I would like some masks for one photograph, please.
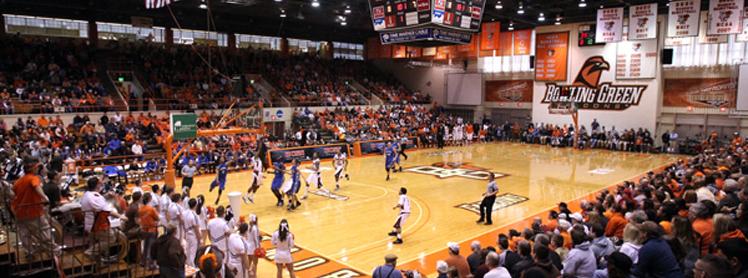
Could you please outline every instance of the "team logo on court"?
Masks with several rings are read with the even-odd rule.
[[[334,200],[341,201],[345,201],[349,199],[349,197],[347,196],[341,195],[331,192],[328,193],[323,191],[317,190],[310,190],[309,193],[320,196],[329,198]]]
[[[503,193],[505,194],[498,195],[494,203],[492,210],[494,212],[505,208],[511,206],[527,201],[529,198],[522,196],[510,193]],[[475,213],[480,215],[480,211],[479,209],[481,200],[473,202],[460,204],[454,207],[467,210]]]
[[[421,174],[431,175],[441,179],[456,177],[467,178],[479,180],[487,180],[490,173],[494,173],[496,178],[502,178],[508,176],[508,174],[490,171],[489,169],[475,166],[468,163],[450,162],[452,163],[435,163],[429,166],[418,166],[405,169],[403,171]]]
[[[602,72],[610,69],[609,63],[601,56],[594,56],[587,59],[575,78],[573,83],[569,85],[559,85],[555,83],[546,83],[546,91],[541,103],[545,103],[572,102],[577,104],[578,109],[597,110],[625,110],[631,106],[635,106],[639,104],[642,96],[647,87],[646,85],[618,85],[607,82],[600,83]]]

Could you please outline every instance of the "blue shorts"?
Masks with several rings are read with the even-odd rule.
[[[300,181],[295,181],[297,182],[292,182],[292,185],[291,188],[285,193],[290,195],[292,194],[295,194],[299,192],[301,185]]]
[[[211,190],[217,186],[218,186],[220,190],[224,190],[225,189],[225,185],[226,181],[224,180],[215,179],[211,184],[210,187]]]
[[[284,181],[285,180],[281,178],[281,179],[274,178],[271,185],[271,189],[273,190],[277,190],[281,188]]]

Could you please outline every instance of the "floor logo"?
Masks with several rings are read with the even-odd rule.
[[[319,190],[310,190],[309,193],[320,196],[329,198],[334,200],[341,201],[345,201],[349,199],[349,197],[347,196],[337,194],[333,192],[327,192]]]
[[[510,193],[503,193],[505,194],[498,195],[494,203],[492,211],[496,212],[497,211],[529,200],[529,198],[522,196]],[[469,203],[463,203],[454,207],[467,210],[475,213],[480,215],[480,211],[479,209],[481,200]]]
[[[404,171],[435,176],[436,177],[442,179],[454,177],[458,177],[482,180],[487,180],[491,172],[494,172],[496,178],[502,178],[508,176],[508,174],[490,171],[489,169],[475,166],[468,163],[451,162],[449,163],[435,163],[429,166],[416,166],[405,169]]]

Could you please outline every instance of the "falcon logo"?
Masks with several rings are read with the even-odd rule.
[[[643,18],[639,18],[637,21],[637,23],[638,27],[642,28],[646,27],[646,25],[649,19],[645,17]]]
[[[487,180],[491,172],[493,172],[496,178],[502,178],[508,176],[508,174],[490,171],[489,169],[473,166],[468,163],[452,162],[447,163],[435,163],[430,166],[418,166],[405,169],[403,171],[434,176],[441,179],[456,177],[466,178],[480,180]]]
[[[600,79],[603,71],[610,70],[610,64],[601,56],[594,56],[587,59],[571,85],[559,85],[555,83],[546,83],[546,90],[545,95],[541,103],[563,102],[570,101],[577,104],[578,109],[597,110],[624,110],[633,105],[638,105],[647,85],[615,85],[609,82],[600,83]]]
[[[678,24],[686,24],[690,16],[689,14],[682,14],[684,15],[679,15],[677,19]]]
[[[609,21],[605,22],[604,26],[605,30],[610,31],[614,27],[615,23],[615,21]]]
[[[721,11],[719,15],[719,19],[721,22],[725,22],[729,20],[732,14],[732,12],[731,10],[727,10],[725,11]]]

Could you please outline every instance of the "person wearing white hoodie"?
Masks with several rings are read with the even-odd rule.
[[[632,259],[634,265],[638,262],[638,258],[639,250],[642,246],[642,240],[643,236],[639,228],[634,224],[629,223],[625,226],[623,234],[623,240],[624,242],[619,251],[625,254]]]
[[[590,247],[591,245],[584,231],[577,229],[573,229],[571,233],[573,248],[568,254],[563,263],[562,275],[566,276],[584,278],[592,278],[597,266],[595,256]]]

